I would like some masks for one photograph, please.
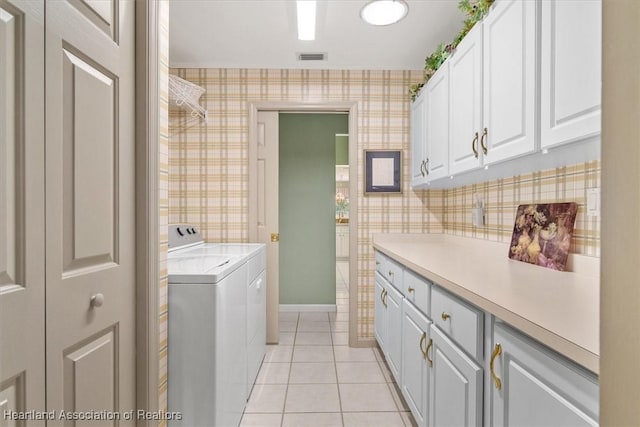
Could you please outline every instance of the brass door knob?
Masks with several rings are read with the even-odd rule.
[[[279,242],[279,233],[271,233],[271,242]]]
[[[445,312],[444,311],[441,315],[442,320],[444,321],[448,320],[451,316],[447,313]]]

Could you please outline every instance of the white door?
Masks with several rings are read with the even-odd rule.
[[[431,325],[433,367],[430,376],[429,401],[429,413],[430,425],[441,427],[463,427],[481,426],[483,421],[482,411],[483,405],[483,370],[437,328]]]
[[[134,148],[134,2],[123,0],[47,1],[46,32],[46,256],[47,410],[126,411],[135,408],[135,297]]]
[[[602,45],[601,28],[602,24],[601,1],[565,1],[554,0],[542,2],[541,85],[541,146],[545,148],[600,134],[601,108],[601,55]]]
[[[448,62],[441,66],[428,82],[425,87],[426,99],[425,141],[427,181],[433,180],[447,176],[448,172],[449,130],[449,81]]]
[[[483,161],[486,165],[532,152],[536,149],[535,130],[536,108],[535,92],[536,88],[536,1],[504,0],[495,4],[483,22],[484,35],[483,76],[484,85],[483,90],[483,126],[480,144],[488,149]]]
[[[44,109],[42,102],[44,95],[44,1],[18,2],[0,0],[0,425],[22,425],[19,421],[15,424],[4,417],[5,411],[45,411],[45,358],[44,217]]]
[[[482,118],[482,23],[477,23],[457,47],[449,62],[450,84],[450,134],[449,157],[449,173],[454,174],[472,170],[480,167],[482,163],[483,152],[480,142]]]
[[[430,336],[429,327],[431,322],[406,300],[403,302],[402,321],[402,371],[400,384],[403,395],[419,427],[426,427],[428,419],[427,413],[428,403],[428,376],[429,372],[428,355]]]
[[[425,161],[426,157],[425,148],[425,105],[426,91],[424,88],[418,97],[411,103],[411,160],[412,186],[420,186],[426,182],[426,178]]]
[[[257,168],[255,172],[257,177],[257,242],[266,244],[267,252],[267,342],[276,344],[279,340],[279,329],[278,325],[279,313],[279,230],[278,204],[279,198],[279,113],[275,111],[260,111],[258,115],[257,132]]]

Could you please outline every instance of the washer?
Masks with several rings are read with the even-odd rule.
[[[182,420],[170,422],[170,426],[238,426],[266,349],[266,300],[265,249],[263,244],[220,244],[204,243],[198,230],[194,226],[180,224],[169,226],[168,277],[169,281],[168,379],[168,411],[182,413]]]

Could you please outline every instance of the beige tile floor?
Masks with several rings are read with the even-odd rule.
[[[352,348],[348,346],[348,262],[339,262],[337,266],[336,294],[337,312],[280,312],[280,344],[268,346],[265,358],[242,419],[241,426],[280,427],[320,427],[327,426],[408,427],[416,425],[394,382],[378,349],[366,348]]]

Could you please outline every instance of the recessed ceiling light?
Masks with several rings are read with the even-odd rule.
[[[297,0],[297,13],[298,35],[298,40],[309,41],[315,40],[316,9],[316,0]]]
[[[407,3],[403,0],[372,0],[363,7],[360,14],[362,19],[366,22],[372,25],[381,26],[390,25],[400,21],[407,15],[409,8]]]

